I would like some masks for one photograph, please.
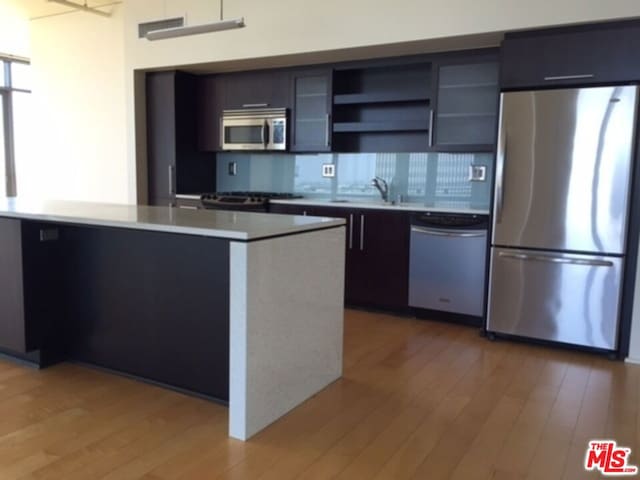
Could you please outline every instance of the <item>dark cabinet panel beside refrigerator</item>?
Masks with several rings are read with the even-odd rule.
[[[618,326],[625,259],[634,134],[637,103],[637,86],[621,86],[502,93],[496,176],[494,218],[487,331],[614,351],[618,348]]]
[[[149,205],[175,206],[176,202],[175,194],[196,193],[215,189],[215,155],[198,151],[198,138],[197,121],[198,103],[196,77],[182,72],[168,71],[148,73],[146,79],[147,162],[148,200]]]

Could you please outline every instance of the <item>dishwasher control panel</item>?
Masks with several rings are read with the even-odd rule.
[[[412,215],[411,220],[412,225],[428,227],[463,228],[482,228],[487,229],[489,224],[489,219],[488,215],[472,214],[450,214],[426,212]]]

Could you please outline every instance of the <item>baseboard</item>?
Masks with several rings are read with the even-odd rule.
[[[625,363],[640,365],[640,358],[636,358],[628,357],[625,359]]]

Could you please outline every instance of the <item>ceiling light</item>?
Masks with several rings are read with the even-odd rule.
[[[151,41],[163,39],[194,35],[221,31],[245,27],[244,17],[227,20],[223,20],[223,4],[224,0],[220,0],[220,21],[204,24],[195,25],[162,29],[149,31],[145,36],[146,39]]]
[[[147,40],[156,40],[186,36],[208,33],[245,27],[244,18],[238,18],[236,19],[219,21],[207,24],[203,24],[191,26],[179,27],[149,31],[145,36]]]

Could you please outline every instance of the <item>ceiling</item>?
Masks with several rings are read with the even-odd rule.
[[[30,18],[42,17],[43,16],[54,15],[72,12],[72,8],[61,5],[45,0],[9,0],[7,1]],[[113,3],[108,0],[86,0],[87,6],[92,7]],[[85,0],[69,0],[81,5],[85,3]]]

